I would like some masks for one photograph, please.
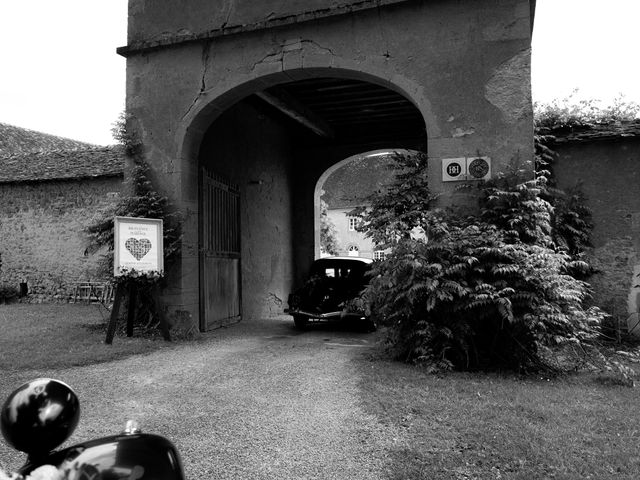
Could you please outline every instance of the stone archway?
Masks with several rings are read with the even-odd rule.
[[[395,144],[401,147],[427,144],[423,117],[413,103],[394,91],[381,86],[381,79],[375,84],[352,79],[363,75],[357,72],[339,77],[326,77],[330,72],[317,70],[318,79],[309,76],[302,82],[283,82],[250,94],[245,85],[235,93],[245,97],[223,96],[218,103],[203,110],[205,118],[214,118],[207,128],[193,129],[192,139],[199,138],[198,161],[188,163],[196,172],[185,178],[199,178],[200,194],[197,212],[199,288],[201,325],[203,329],[210,325],[208,306],[232,310],[228,296],[234,289],[228,285],[229,276],[220,279],[221,257],[215,263],[215,275],[203,256],[205,239],[210,234],[212,221],[203,217],[212,211],[203,200],[203,176],[214,175],[224,177],[229,185],[237,185],[240,198],[239,229],[242,244],[237,256],[241,272],[235,275],[239,283],[237,291],[243,315],[250,317],[263,317],[282,310],[288,293],[314,258],[316,221],[314,199],[317,182],[324,172],[347,153],[372,149],[379,139],[367,140],[370,129],[379,124],[370,122],[367,114],[367,128],[354,129],[361,116],[351,104],[356,101],[360,109],[374,110],[385,119],[400,112],[405,116],[415,112],[400,131]],[[316,107],[317,115],[304,105],[328,98],[320,91],[328,86],[339,90],[369,88],[364,104],[358,101],[358,95],[342,94],[332,97],[340,99],[331,112]],[[224,301],[210,299],[211,289],[208,284],[225,293],[219,295]],[[321,128],[338,130],[334,137],[325,135]],[[351,139],[352,131],[360,136],[355,140],[371,142],[364,145]],[[392,105],[395,110],[388,110],[386,105]],[[405,118],[397,115],[397,123]],[[385,132],[393,139],[393,132]],[[260,214],[266,209],[269,215]],[[264,82],[254,85],[263,87]]]

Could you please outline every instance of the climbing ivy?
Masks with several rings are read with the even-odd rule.
[[[180,215],[174,210],[168,197],[160,194],[155,189],[151,180],[150,169],[147,163],[140,156],[136,155],[131,157],[133,165],[129,172],[125,187],[125,194],[120,196],[116,204],[100,212],[96,219],[84,229],[89,239],[88,250],[94,252],[105,251],[103,265],[105,273],[113,271],[114,230],[114,217],[119,216],[139,218],[154,218],[163,220],[163,242],[165,258],[165,264],[168,268],[174,263],[180,250],[181,234],[181,226]],[[130,272],[128,276],[140,276],[135,272]]]
[[[114,124],[112,130],[113,137],[124,146],[126,155],[131,166],[127,173],[127,178],[124,185],[124,192],[115,204],[102,211],[85,229],[89,239],[88,251],[108,251],[104,255],[103,268],[108,272],[113,272],[114,228],[114,217],[121,216],[139,218],[154,218],[163,220],[163,243],[165,259],[165,265],[168,269],[176,260],[180,251],[181,239],[181,217],[167,196],[159,193],[153,183],[151,169],[144,159],[142,142],[131,126],[135,123],[135,119],[122,113],[119,118]],[[133,271],[124,276],[140,277],[139,272]],[[162,276],[165,272],[157,272],[156,276]]]

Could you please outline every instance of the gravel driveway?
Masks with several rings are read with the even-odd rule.
[[[143,431],[162,434],[173,440],[181,453],[188,479],[377,479],[385,477],[386,455],[399,435],[360,408],[359,370],[353,361],[368,351],[375,337],[371,334],[321,329],[302,332],[294,331],[291,320],[284,319],[244,323],[210,333],[206,342],[185,344],[149,355],[132,357],[125,360],[49,373],[73,386],[81,400],[82,417],[73,441],[119,432],[128,418],[138,419]]]

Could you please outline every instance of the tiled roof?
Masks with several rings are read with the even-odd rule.
[[[602,124],[588,124],[577,126],[566,126],[551,128],[542,128],[538,129],[538,133],[545,135],[554,135],[556,143],[580,142],[606,140],[618,140],[633,137],[640,138],[640,119],[634,121],[618,122]]]
[[[95,145],[39,132],[7,124],[0,122],[0,158],[8,156],[41,151],[64,150],[82,148],[95,147]]]
[[[70,150],[60,150],[8,156],[0,159],[0,183],[37,181],[63,179],[84,178],[119,175],[123,174],[125,154],[123,146],[118,145],[106,147],[95,147]]]

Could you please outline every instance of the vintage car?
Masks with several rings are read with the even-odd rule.
[[[348,322],[368,331],[374,331],[376,327],[367,311],[367,304],[363,294],[368,284],[370,268],[373,260],[359,257],[325,257],[315,260],[312,264],[308,278],[302,287],[288,296],[288,308],[284,311],[293,316],[294,323],[297,328],[304,329],[312,322],[322,322],[335,321]]]

